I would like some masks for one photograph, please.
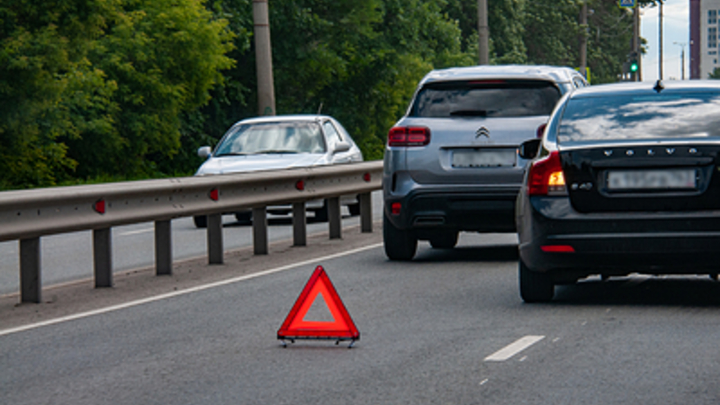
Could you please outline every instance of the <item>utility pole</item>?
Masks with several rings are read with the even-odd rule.
[[[658,13],[659,21],[659,77],[658,75],[659,80],[663,80],[663,0],[659,0],[659,15]]]
[[[674,42],[675,45],[677,45],[681,46],[681,80],[685,80],[685,46],[688,44],[684,42]]]
[[[588,11],[587,4],[587,0],[584,0],[581,7],[580,16],[580,25],[581,31],[579,39],[579,67],[580,73],[584,76],[586,76],[587,56],[588,29],[587,24],[587,17]]]
[[[638,69],[635,75],[635,81],[642,82],[642,58],[640,42],[640,14],[639,5],[636,4],[635,8],[633,10],[633,50],[637,56],[638,65]]]
[[[276,114],[275,103],[270,32],[268,6],[267,0],[253,0],[253,12],[256,62],[257,78],[258,106],[258,114],[261,116],[271,116]]]
[[[477,4],[478,6],[478,36],[479,40],[478,49],[479,52],[478,65],[489,65],[489,30],[487,13],[487,0],[478,0]]]

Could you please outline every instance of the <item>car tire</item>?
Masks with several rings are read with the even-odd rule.
[[[399,229],[392,225],[392,224],[385,213],[383,216],[383,238],[385,253],[390,260],[405,261],[412,260],[416,252],[417,246],[417,238],[412,231]]]
[[[203,215],[201,216],[194,216],[193,219],[194,223],[197,228],[206,228],[207,226],[207,216]]]
[[[521,260],[519,260],[519,286],[521,298],[527,303],[534,303],[547,302],[551,301],[554,295],[554,284],[551,275],[547,273],[536,272],[529,269],[527,265]]]
[[[360,204],[358,201],[358,203],[347,205],[348,209],[351,216],[356,216],[360,215]]]
[[[252,213],[253,212],[250,211],[246,212],[241,212],[235,213],[235,217],[238,222],[251,222],[252,218]]]
[[[458,231],[444,231],[440,232],[429,239],[429,242],[432,247],[436,249],[451,249],[455,247],[457,243],[458,239]]]

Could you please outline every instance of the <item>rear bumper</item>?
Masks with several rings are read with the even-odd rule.
[[[413,229],[419,231],[441,229],[449,229],[459,231],[503,232],[515,232],[515,222],[514,217],[517,192],[519,187],[497,188],[477,187],[462,187],[452,186],[446,187],[418,188],[403,196],[396,196],[385,194],[384,209],[387,216],[394,226],[400,229]],[[400,203],[402,208],[399,215],[392,214],[392,207],[393,203]]]
[[[585,214],[575,211],[566,197],[534,197],[529,199],[520,197],[518,201],[517,225],[518,229],[520,258],[531,270],[558,273],[558,277],[578,278],[593,274],[622,275],[636,272],[654,274],[693,274],[716,273],[720,271],[717,249],[720,244],[720,211],[649,213],[607,213]],[[554,246],[566,251],[570,246],[574,252],[543,252],[543,247]]]

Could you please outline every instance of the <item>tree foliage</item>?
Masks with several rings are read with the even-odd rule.
[[[50,0],[39,2],[4,0],[0,5],[0,188],[46,186],[64,182],[190,174],[200,162],[195,153],[196,147],[214,143],[232,123],[257,114],[252,0]],[[388,128],[403,114],[419,79],[432,69],[475,64],[478,58],[477,0],[269,0],[277,112],[281,114],[322,112],[339,118],[360,145],[367,159],[381,159]],[[616,81],[630,46],[631,20],[629,12],[618,8],[615,1],[587,0],[592,12],[585,27],[578,20],[582,0],[500,0],[489,2],[490,63],[544,64],[577,66],[580,35],[588,37],[588,60],[594,83]],[[656,0],[641,0],[641,4],[653,6]]]

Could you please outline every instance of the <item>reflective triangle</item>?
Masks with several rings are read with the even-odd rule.
[[[318,266],[301,293],[277,334],[278,339],[288,338],[311,338],[348,339],[359,340],[359,332],[322,266]],[[324,301],[333,319],[332,321],[317,321],[305,320],[305,316],[312,306],[316,299]]]

